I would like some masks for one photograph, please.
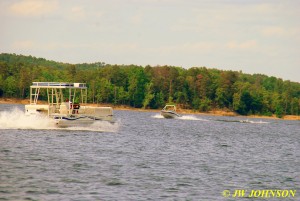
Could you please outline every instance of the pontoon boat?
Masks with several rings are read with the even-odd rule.
[[[97,121],[107,121],[114,124],[113,115],[113,111],[111,107],[99,107],[87,106],[87,88],[85,83],[75,83],[53,82],[33,82],[32,86],[30,86],[30,104],[25,106],[25,115],[44,114],[53,119],[55,123],[58,127],[83,126],[88,126],[92,124]],[[47,97],[48,104],[38,104],[39,96],[43,95]]]

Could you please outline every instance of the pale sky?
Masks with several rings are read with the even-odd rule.
[[[246,73],[258,73],[293,81],[300,82],[300,0],[0,0],[0,53],[13,53],[33,56],[61,62],[74,63],[81,63],[104,62],[108,64],[133,64],[145,66],[167,65],[178,66],[186,68],[203,66],[225,70],[240,70]]]

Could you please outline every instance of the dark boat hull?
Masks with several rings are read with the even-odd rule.
[[[177,112],[171,111],[161,111],[161,115],[165,118],[170,119],[178,117],[179,117],[181,116],[176,113]]]

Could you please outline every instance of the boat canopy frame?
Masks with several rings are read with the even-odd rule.
[[[59,82],[33,82],[33,83],[30,87],[30,105],[37,105],[41,89],[46,89],[47,91],[48,103],[50,106],[56,105],[57,106],[63,102],[64,102],[65,98],[74,103],[75,101],[76,96],[76,92],[80,91],[80,104],[86,104],[87,102],[87,88],[86,83],[79,83]],[[68,91],[68,97],[65,97],[64,94],[65,91]]]

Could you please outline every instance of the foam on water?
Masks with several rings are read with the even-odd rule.
[[[35,129],[40,130],[45,129],[68,130],[86,130],[90,131],[111,132],[117,132],[119,128],[119,123],[112,124],[108,122],[102,121],[96,122],[92,124],[87,127],[81,127],[79,126],[77,127],[59,128],[54,125],[56,125],[54,120],[43,115],[25,115],[24,111],[23,111],[18,108],[13,108],[13,109],[6,111],[1,111],[0,114],[0,129]]]
[[[178,117],[178,119],[185,120],[202,121],[208,121],[208,120],[196,117],[192,115],[183,115],[185,116]]]
[[[109,132],[116,132],[120,129],[119,128],[120,123],[118,122],[112,124],[106,121],[95,121],[95,122],[87,127],[82,126],[81,128],[80,126],[76,127],[60,128],[63,130],[83,130],[92,131]]]
[[[54,121],[45,116],[39,115],[31,115],[29,116],[25,115],[24,111],[21,110],[17,108],[13,108],[12,110],[0,112],[0,129],[55,129],[54,125],[55,125]]]
[[[165,118],[160,114],[156,114],[151,117],[153,118],[159,118],[157,119]]]
[[[261,121],[250,121],[250,123],[259,124],[268,124],[270,122],[266,122],[259,120]]]
[[[199,118],[192,115],[183,115],[185,116],[177,117],[176,118],[176,119],[185,120],[201,121],[207,121],[209,120]],[[164,118],[161,114],[156,114],[151,117],[153,118],[157,118],[159,119]]]

